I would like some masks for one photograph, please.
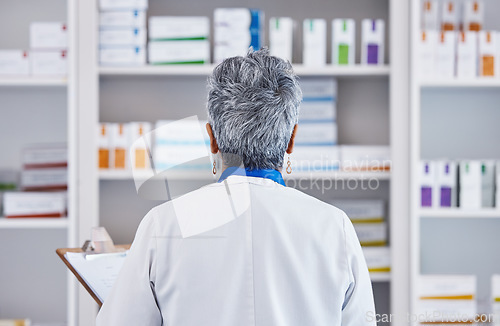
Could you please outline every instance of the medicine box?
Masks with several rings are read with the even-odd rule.
[[[417,313],[426,318],[421,322],[439,322],[444,323],[453,321],[451,318],[459,316],[467,320],[472,321],[477,313],[476,298],[476,275],[420,275],[418,282],[417,290],[418,292]]]
[[[363,247],[362,249],[366,262],[368,269],[370,273],[385,273],[390,272],[391,268],[391,262],[390,247]]]
[[[316,172],[335,171],[339,170],[340,160],[338,146],[296,146],[290,158],[292,169],[295,172]],[[284,159],[284,170],[286,168],[288,156]]]
[[[418,59],[420,63],[420,69],[419,69],[421,77],[425,77],[427,78],[435,76],[435,62],[436,50],[438,39],[438,31],[431,31],[427,30],[420,33],[420,37],[419,39],[420,43],[418,49]]]
[[[60,22],[32,22],[30,25],[30,48],[40,50],[63,50],[68,48],[68,37],[67,24]]]
[[[149,18],[149,39],[154,41],[163,40],[204,40],[209,38],[210,32],[210,23],[208,17],[200,16],[153,16]]]
[[[128,125],[121,123],[111,123],[113,124],[108,124],[109,138],[111,156],[112,168],[117,169],[125,169],[129,167],[129,160],[128,156],[129,150],[129,138]]]
[[[263,43],[263,23],[264,15],[262,11],[256,9],[240,8],[217,8],[214,12],[214,59],[215,63],[219,63],[228,57],[241,55],[245,55],[251,46],[255,50],[259,50]]]
[[[116,11],[101,11],[99,14],[99,25],[102,29],[102,27],[135,27],[146,28],[146,12],[143,10],[118,10]]]
[[[296,133],[295,142],[295,146],[333,146],[337,144],[337,124],[334,122],[327,122],[319,121],[317,122],[308,122],[300,123]]]
[[[379,19],[375,20],[369,19],[364,19],[362,22],[362,39],[361,64],[367,64],[382,65],[384,62],[384,46],[385,26],[384,21]]]
[[[441,31],[455,31],[459,30],[459,3],[456,1],[445,1],[442,3],[441,22]]]
[[[353,225],[360,243],[363,246],[385,246],[387,243],[387,226],[385,222],[379,222],[377,223],[353,223]]]
[[[146,65],[146,51],[144,47],[140,46],[135,46],[131,45],[129,46],[100,46],[99,53],[99,60],[101,65],[106,66],[129,66]]]
[[[483,1],[479,0],[474,0],[472,1],[466,1],[464,4],[464,14],[463,18],[464,22],[463,30],[470,31],[481,31],[484,23],[484,5]]]
[[[310,122],[336,122],[336,107],[337,81],[333,78],[304,78],[300,80],[300,84],[303,96],[303,100],[300,106],[300,117],[299,124]]]
[[[498,60],[499,60],[497,44],[497,33],[490,31],[481,31],[478,33],[479,45],[479,75],[492,77],[498,75]]]
[[[342,170],[347,171],[389,171],[391,168],[391,161],[390,146],[371,146],[349,145],[341,145],[340,148],[341,164]]]
[[[436,172],[436,178],[438,195],[438,199],[437,206],[444,207],[456,207],[458,199],[458,190],[457,183],[458,179],[457,166],[456,162],[444,160],[440,160],[435,162]]]
[[[67,75],[68,71],[68,55],[66,50],[34,50],[30,52],[31,61],[31,74],[34,76],[54,76],[63,77]]]
[[[193,40],[171,41],[149,42],[148,47],[148,60],[150,64],[205,64],[210,63],[210,44],[208,40],[204,39],[205,40]]]
[[[129,122],[130,142],[130,166],[134,169],[145,169],[151,167],[149,156],[152,152],[151,134],[150,136],[151,128],[151,124],[147,122]]]
[[[382,222],[385,218],[385,204],[383,200],[369,199],[360,200],[350,199],[337,199],[330,202],[333,205],[344,211],[353,223],[361,222]]]
[[[439,30],[438,13],[438,6],[437,1],[433,0],[431,1],[427,0],[422,2],[423,7],[422,8],[422,30],[429,31],[435,31]]]
[[[493,325],[495,326],[499,326],[500,324],[500,274],[493,274],[491,278],[491,305],[491,309],[493,316]]]
[[[437,182],[436,163],[433,161],[421,161],[419,165],[420,187],[421,207],[438,207],[439,198],[437,186]]]
[[[460,208],[467,209],[480,209],[482,205],[482,190],[481,181],[482,177],[481,168],[481,161],[461,161],[459,165],[459,204]]]
[[[477,32],[466,31],[464,32],[459,32],[457,35],[457,63],[456,76],[459,78],[472,78],[477,77],[477,65],[478,55],[477,51],[478,47],[477,42],[478,44]]]
[[[269,22],[269,34],[270,54],[288,61],[292,62],[293,45],[294,23],[293,19],[289,17],[272,17]]]
[[[67,167],[68,157],[68,152],[66,144],[49,144],[47,145],[33,145],[29,147],[23,149],[22,155],[23,169],[42,168],[56,168]]]
[[[101,28],[99,32],[99,41],[100,45],[123,45],[144,46],[147,41],[146,33],[146,29],[142,27],[120,27],[118,28]]]
[[[110,145],[111,147],[110,140],[110,124],[106,123],[99,124],[98,143],[98,167],[101,169],[107,169],[111,167],[111,150]]]
[[[37,218],[62,217],[66,215],[66,194],[62,192],[6,192],[4,195],[4,215],[8,218],[23,218],[28,217]]]
[[[99,0],[99,7],[101,11],[118,10],[126,9],[129,10],[146,10],[148,7],[148,0]]]
[[[332,22],[332,64],[345,65],[353,65],[355,62],[355,23],[353,19],[334,19]]]
[[[325,19],[306,19],[303,23],[303,64],[307,66],[322,66],[326,65],[327,48],[327,38],[326,33],[327,25]]]
[[[443,31],[439,32],[437,45],[436,46],[435,59],[434,64],[435,76],[445,78],[453,78],[455,75],[455,51],[456,33],[452,31]]]
[[[494,207],[495,197],[495,162],[490,160],[486,161],[482,161],[481,164],[481,207],[490,208]]]
[[[68,183],[68,173],[67,168],[43,168],[39,169],[33,169],[23,170],[21,173],[21,189],[27,191],[66,190]]]
[[[11,77],[20,76],[28,76],[30,72],[30,59],[28,51],[18,50],[0,50],[0,76],[7,76]]]

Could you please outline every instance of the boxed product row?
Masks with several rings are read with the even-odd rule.
[[[439,6],[437,0],[427,0],[422,2],[422,18],[421,25],[422,29],[427,30],[458,31],[456,30],[471,31],[480,31],[484,25],[484,18],[485,8],[483,0],[451,1],[442,1]]]
[[[463,32],[446,31],[442,32],[430,31],[423,31],[420,38],[419,53],[418,51],[421,69],[419,69],[422,77],[462,78],[489,77],[496,77],[500,76],[500,32],[486,31],[475,32],[471,31]]]
[[[475,209],[496,207],[500,201],[500,192],[494,184],[500,184],[500,162],[489,160],[480,161],[476,160],[469,160],[456,162],[448,160],[441,160],[439,161],[422,161],[419,168],[421,199],[421,207],[428,207],[440,208],[451,207],[459,207],[465,209]]]
[[[418,280],[417,296],[418,295],[416,316],[419,318],[418,322],[422,323],[437,324],[441,323],[446,324],[454,323],[458,324],[487,323],[487,324],[500,325],[500,275],[492,274],[491,281],[491,285],[490,298],[484,306],[478,309],[477,290],[477,279],[476,275],[434,275],[421,275]],[[484,314],[490,310],[493,314]]]
[[[198,16],[153,16],[149,18],[149,31],[146,30],[145,21],[146,15],[143,11],[131,10],[116,12],[102,12],[100,18],[100,64],[105,65],[142,65],[146,63],[146,36],[149,32],[149,42],[147,46],[147,59],[150,64],[199,64],[210,63],[210,22],[208,17]],[[217,8],[214,12],[214,63],[220,63],[224,58],[246,54],[249,48],[260,49],[264,43],[264,14],[261,10],[242,8]],[[325,65],[327,61],[327,22],[323,19],[308,19],[303,21],[303,64],[312,66]],[[355,64],[355,21],[351,19],[333,19],[332,24],[332,64],[346,65]],[[383,20],[364,19],[361,25],[362,37],[361,64],[383,64],[385,31]],[[271,54],[292,61],[295,21],[289,17],[272,17],[269,22],[269,46]]]
[[[0,50],[0,76],[10,77],[23,76],[45,76],[58,77],[67,75],[68,67],[68,57],[67,53],[68,43],[68,33],[66,24],[58,22],[34,22],[30,24],[30,51],[24,50]]]

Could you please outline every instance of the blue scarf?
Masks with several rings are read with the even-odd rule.
[[[255,169],[251,170],[246,168],[245,169],[238,167],[229,167],[225,169],[222,173],[220,178],[218,181],[219,183],[223,181],[231,175],[247,176],[251,177],[266,178],[274,181],[284,186],[286,186],[282,176],[280,172],[276,170],[272,169]]]

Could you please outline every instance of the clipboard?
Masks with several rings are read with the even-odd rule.
[[[67,259],[64,255],[68,252],[77,253],[82,253],[87,252],[80,248],[59,248],[55,250],[57,254],[68,268],[75,276],[81,284],[87,291],[100,307],[103,305],[101,301],[91,288],[80,275]],[[125,245],[116,245],[115,247],[118,249],[126,250],[130,249],[130,244]]]

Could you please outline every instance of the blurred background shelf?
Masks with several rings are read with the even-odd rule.
[[[450,208],[448,209],[420,209],[419,214],[421,217],[428,218],[496,218],[500,219],[500,210],[497,208],[487,208],[479,210],[468,210],[456,208]]]
[[[66,78],[36,78],[32,77],[20,78],[10,78],[0,77],[0,86],[31,86],[29,87],[38,86],[42,87],[49,86],[60,86],[58,87],[66,86],[67,82]]]
[[[151,75],[191,76],[208,76],[216,65],[151,65],[132,67],[100,67],[99,72],[101,76],[127,76],[140,75],[144,76]],[[361,77],[374,76],[389,76],[390,72],[390,65],[374,66],[359,65],[349,66],[340,66],[328,65],[321,67],[310,67],[299,64],[294,65],[295,72],[301,76],[336,76],[340,77],[357,76]]]
[[[68,227],[68,218],[10,218],[0,217],[0,229],[26,229],[35,228],[40,229],[44,228],[49,229],[62,229]]]
[[[479,88],[496,87],[500,87],[500,79],[495,78],[481,77],[483,78],[467,79],[441,79],[437,78],[433,79],[425,79],[420,81],[419,84],[421,88],[430,88],[434,87],[439,88]]]

